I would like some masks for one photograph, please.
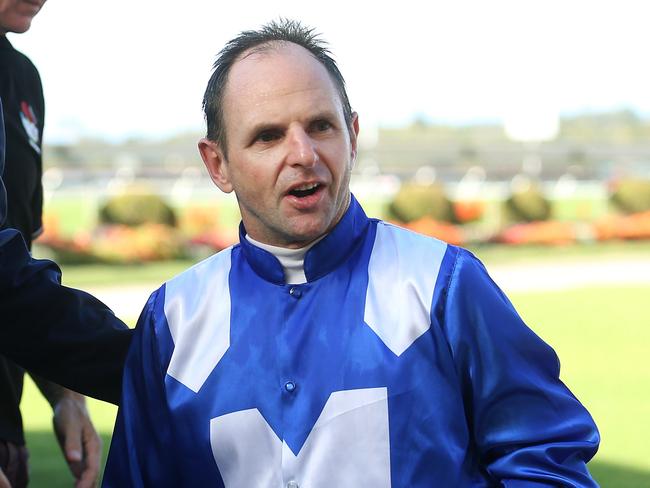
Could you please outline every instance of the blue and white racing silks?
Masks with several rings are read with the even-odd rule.
[[[104,479],[104,486],[268,488],[346,488],[506,486],[596,486],[585,465],[598,449],[599,435],[591,416],[559,379],[559,363],[554,351],[528,328],[476,258],[463,249],[367,217],[354,197],[347,212],[331,233],[306,253],[305,266],[306,284],[288,285],[276,257],[241,238],[240,243],[194,266],[154,292],[142,312],[126,365],[121,403]]]

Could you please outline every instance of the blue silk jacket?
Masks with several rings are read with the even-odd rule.
[[[344,488],[508,486],[596,486],[585,465],[599,446],[598,430],[588,412],[559,379],[559,363],[554,351],[528,328],[478,260],[467,251],[367,217],[354,198],[348,211],[333,231],[307,252],[304,265],[307,284],[287,285],[277,258],[245,240],[207,259],[166,283],[150,297],[141,315],[126,364],[121,404],[104,479],[104,486],[224,486],[230,488]]]

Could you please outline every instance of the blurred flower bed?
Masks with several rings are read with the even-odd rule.
[[[206,207],[189,207],[178,213],[159,196],[138,189],[109,199],[99,210],[98,225],[90,231],[80,231],[71,236],[66,236],[61,230],[61,223],[56,215],[46,213],[44,217],[44,233],[38,238],[38,245],[50,251],[58,262],[68,264],[96,262],[101,263],[132,263],[206,256],[229,246],[238,241],[237,229],[222,225],[217,209]]]
[[[554,204],[537,185],[531,184],[512,190],[511,194],[503,203],[500,209],[500,222],[497,227],[485,225],[484,218],[486,203],[479,201],[451,200],[441,185],[403,185],[392,201],[388,204],[387,218],[394,223],[426,235],[459,245],[477,244],[490,242],[511,245],[566,245],[578,242],[590,242],[612,240],[635,240],[650,239],[650,180],[621,180],[610,185],[609,192],[610,212],[605,216],[592,221],[586,220],[567,221],[554,219]]]
[[[610,185],[610,212],[598,219],[569,221],[554,219],[554,204],[537,185],[531,184],[513,190],[507,199],[499,204],[497,224],[486,218],[488,203],[479,199],[451,199],[443,186],[435,184],[404,184],[387,204],[384,218],[414,231],[457,245],[465,245],[491,242],[509,245],[565,245],[577,242],[593,242],[611,240],[650,239],[650,180],[624,180]],[[60,223],[56,215],[46,213],[44,220],[45,233],[37,240],[39,245],[49,249],[55,259],[62,263],[132,263],[183,258],[201,258],[238,242],[237,226],[225,225],[217,208],[202,206],[187,207],[180,211],[173,208],[162,198],[143,188],[135,188],[107,200],[99,209],[96,227],[89,231],[80,231],[71,236],[60,231]]]

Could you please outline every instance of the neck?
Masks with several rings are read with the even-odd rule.
[[[304,270],[304,259],[308,250],[324,237],[323,236],[300,248],[291,248],[274,246],[257,241],[247,234],[246,239],[252,244],[274,255],[281,265],[284,273],[286,283],[291,284],[299,284],[307,282]]]

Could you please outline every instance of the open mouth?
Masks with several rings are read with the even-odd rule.
[[[314,194],[318,191],[322,184],[316,183],[301,186],[289,191],[289,194],[298,198],[303,198]]]

